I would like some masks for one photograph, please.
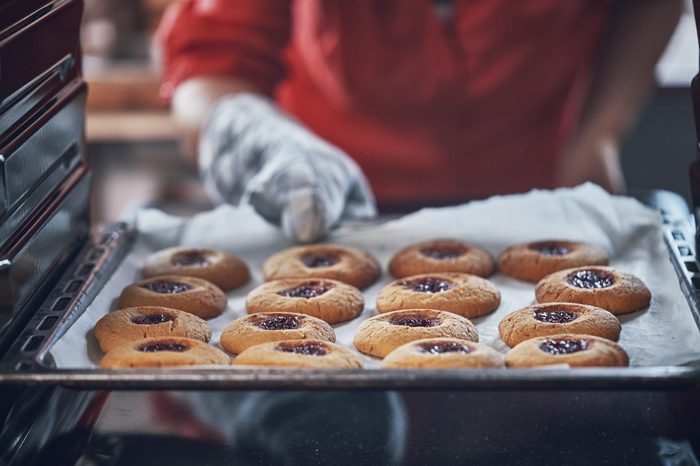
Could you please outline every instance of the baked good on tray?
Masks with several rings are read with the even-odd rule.
[[[407,310],[400,310],[378,315],[366,320],[360,324],[354,336],[354,345],[361,352],[375,357],[382,358],[398,347],[412,341],[426,338],[451,337],[477,342],[478,334],[475,326],[466,318],[449,312],[427,309],[411,309]]]
[[[131,284],[123,290],[118,300],[118,307],[162,306],[177,309],[188,312],[205,319],[213,318],[221,314],[227,305],[226,297],[220,289],[208,281],[198,278],[174,275],[165,275],[150,278]]]
[[[429,338],[414,341],[400,346],[386,356],[381,363],[381,368],[415,368],[438,369],[481,368],[499,368],[504,366],[504,358],[502,354],[486,345],[466,340],[451,338]]]
[[[199,340],[181,337],[154,337],[130,342],[110,350],[103,358],[100,363],[101,368],[149,368],[200,365],[214,365],[229,364],[230,358],[224,352]]]
[[[174,309],[158,306],[143,306],[116,310],[104,316],[96,323],[93,331],[103,352],[107,352],[116,347],[132,341],[138,340],[148,337],[159,337],[172,336],[192,338],[206,342],[211,338],[212,332],[210,328],[204,320],[190,313]]]
[[[546,240],[515,245],[508,248],[500,254],[498,263],[500,271],[504,274],[522,280],[536,282],[548,275],[560,270],[587,265],[606,265],[610,262],[607,253],[598,247],[587,243],[557,240]]]
[[[393,276],[398,278],[427,273],[452,272],[467,273],[483,277],[487,277],[493,274],[495,269],[494,262],[489,253],[479,248],[455,239],[435,239],[437,240],[425,241],[410,245],[398,251],[391,259],[389,263],[389,269]]]
[[[246,298],[246,309],[249,314],[277,311],[282,312],[294,312],[313,316],[332,324],[343,322],[357,317],[362,311],[364,307],[364,299],[362,293],[355,287],[335,280],[315,278],[295,278],[270,281],[251,291]]]
[[[519,368],[558,364],[567,364],[573,367],[619,366],[629,366],[629,357],[624,349],[616,343],[604,338],[590,335],[570,334],[558,334],[530,339],[517,345],[506,354],[506,366]]]
[[[433,309],[451,312],[469,318],[485,315],[497,309],[500,303],[500,293],[490,281],[474,275],[457,273],[434,273],[417,275],[393,281],[384,287],[377,296],[376,304],[377,310],[381,313],[403,309]]]
[[[361,289],[366,288],[377,280],[380,274],[380,265],[374,257],[365,251],[349,247],[332,244],[319,244],[291,248],[280,252],[267,259],[263,266],[263,274],[266,280],[273,280],[289,278],[324,278],[336,280],[349,284]]]
[[[362,368],[362,362],[360,357],[347,348],[327,341],[309,339],[307,340],[289,340],[264,343],[248,348],[237,356],[233,361],[233,365],[250,365],[308,368],[334,368],[343,369]]]
[[[651,293],[642,280],[631,274],[619,271],[609,267],[591,266],[586,266],[564,270],[554,273],[541,280],[536,286],[536,297],[538,302],[571,302],[591,305],[603,308],[615,314],[621,314],[635,311],[647,307],[651,300]]]
[[[155,252],[147,258],[142,268],[143,276],[147,278],[162,275],[182,275],[204,279],[214,284],[223,290],[228,291],[241,286],[248,282],[250,275],[249,269],[245,262],[236,256],[225,252],[200,248],[174,247]]]
[[[512,347],[523,341],[531,338],[562,333],[594,335],[611,340],[618,341],[621,330],[621,325],[618,319],[613,314],[606,310],[598,307],[572,303],[554,302],[529,306],[509,314],[501,320],[498,327],[501,338],[508,346]]]
[[[297,340],[314,339],[332,342],[336,341],[334,329],[323,320],[304,314],[280,312],[262,312],[237,319],[226,327],[221,334],[220,341],[221,346],[230,353],[237,354],[252,346],[267,342],[287,340]]]

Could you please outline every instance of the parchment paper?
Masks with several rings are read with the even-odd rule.
[[[385,270],[391,255],[400,248],[417,241],[445,237],[457,238],[481,246],[496,256],[507,246],[520,242],[549,239],[563,239],[585,241],[600,246],[610,254],[612,267],[638,275],[651,288],[653,299],[649,309],[619,317],[623,325],[620,343],[628,352],[633,366],[677,365],[700,358],[700,335],[680,288],[663,239],[658,215],[635,200],[623,197],[613,197],[594,185],[586,184],[576,188],[551,191],[535,191],[522,195],[502,196],[454,207],[425,209],[397,220],[384,223],[346,225],[337,230],[327,241],[367,249],[378,258],[385,272],[379,282],[364,291],[366,307],[360,318],[335,327],[338,342],[352,347],[352,337],[360,322],[376,314],[375,299],[379,290],[393,278]],[[208,321],[214,332],[211,343],[218,346],[219,336],[224,327],[236,318],[246,315],[244,301],[247,293],[262,283],[261,265],[271,254],[293,245],[276,228],[266,223],[247,207],[223,206],[188,219],[170,216],[156,210],[144,210],[137,213],[136,224],[139,233],[133,249],[82,316],[52,348],[51,352],[59,368],[96,368],[102,355],[91,329],[98,319],[116,307],[114,301],[124,287],[140,278],[139,269],[148,254],[164,248],[179,245],[219,249],[239,255],[251,266],[252,280],[248,285],[228,294],[228,307],[222,316]],[[481,341],[502,352],[508,349],[498,336],[497,325],[505,315],[534,302],[534,285],[496,274],[491,279],[502,293],[502,302],[497,311],[487,316],[474,319]],[[367,368],[378,367],[378,361],[366,357]]]

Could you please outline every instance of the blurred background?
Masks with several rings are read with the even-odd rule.
[[[127,218],[139,207],[152,205],[174,213],[186,215],[210,206],[199,184],[195,168],[180,155],[173,125],[168,113],[168,103],[159,96],[158,51],[152,38],[165,8],[176,0],[87,0],[82,35],[84,55],[84,73],[89,85],[87,124],[88,152],[95,174],[93,222]],[[695,156],[695,140],[689,84],[698,67],[698,48],[691,4],[688,0],[683,16],[667,49],[657,66],[658,88],[648,101],[636,125],[623,147],[622,160],[628,188],[671,189],[689,199],[688,166]]]

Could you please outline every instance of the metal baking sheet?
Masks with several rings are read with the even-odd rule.
[[[694,273],[681,270],[677,254],[671,254],[673,262],[669,261],[669,246],[679,249],[680,236],[692,238],[685,217],[668,214],[663,228],[657,215],[630,199],[615,199],[613,214],[599,216],[595,227],[609,235],[609,242],[601,245],[613,254],[613,265],[639,274],[649,283],[655,295],[655,303],[646,311],[623,318],[623,345],[629,349],[635,367],[625,368],[497,370],[421,371],[384,371],[380,370],[334,371],[256,369],[183,369],[107,371],[76,365],[70,369],[65,366],[68,347],[76,348],[71,336],[83,331],[83,344],[90,345],[90,332],[81,327],[81,320],[97,320],[91,311],[98,308],[107,313],[100,296],[116,297],[121,288],[110,283],[129,267],[129,261],[148,252],[148,245],[155,249],[179,243],[228,249],[239,253],[249,260],[252,253],[265,258],[270,252],[270,235],[278,235],[271,227],[268,235],[246,228],[226,231],[233,247],[207,243],[188,236],[189,230],[179,220],[163,216],[149,226],[142,217],[140,224],[142,230],[129,256],[81,317],[66,320],[31,357],[31,361],[0,377],[19,383],[47,383],[51,381],[79,387],[186,388],[390,388],[539,389],[543,388],[612,389],[690,387],[698,384],[697,352],[685,353],[686,345],[695,345],[700,335],[693,319],[696,310],[688,304],[686,297],[692,302],[696,292],[678,283],[690,283]],[[504,198],[452,208],[424,211],[416,215],[426,216],[433,229],[406,235],[412,216],[385,225],[349,226],[339,231],[332,241],[368,248],[379,256],[384,266],[388,256],[405,243],[430,237],[457,236],[485,247],[495,253],[506,245],[521,241],[542,238],[541,232],[530,238],[526,225],[529,221],[518,221],[518,212],[525,205],[512,205],[510,219],[499,218],[493,202],[511,202],[525,197]],[[577,190],[554,193],[541,192],[528,195],[549,210],[550,236],[592,240],[598,234],[593,226],[580,223],[580,198],[592,205],[608,200],[599,189],[585,185]],[[497,275],[493,279],[504,295],[503,303],[495,314],[475,320],[483,341],[501,350],[491,328],[507,313],[531,302],[533,286]],[[653,334],[640,337],[635,327],[657,311],[679,313],[681,331],[661,336],[666,348],[672,348],[677,357],[660,360],[656,362],[643,352],[638,352],[634,340],[649,339],[648,347],[652,352],[658,347]],[[231,295],[233,303],[224,318],[227,323],[244,312]],[[374,313],[372,291],[368,289],[366,313],[355,324]],[[559,229],[554,211],[571,222],[566,233]],[[256,281],[242,291],[242,296],[260,281],[259,263],[252,263]],[[199,218],[204,227],[212,228],[215,219],[211,213]],[[630,226],[638,233],[632,238],[617,234]],[[522,297],[506,292],[512,285],[522,289]],[[340,326],[337,330],[341,342],[347,343],[346,331]],[[471,237],[465,233],[473,229],[482,230],[482,237]],[[447,224],[437,223],[435,215],[453,219]],[[501,233],[488,230],[488,224],[499,225]],[[520,214],[532,217],[535,211],[524,209]],[[640,269],[636,261],[644,259],[646,265]],[[232,212],[226,212],[230,219],[239,220]],[[551,205],[551,195],[560,198]],[[3,361],[5,367],[17,360]],[[434,232],[435,227],[441,227],[440,235]],[[617,218],[632,215],[632,219]],[[462,234],[454,234],[456,227]],[[391,278],[385,276],[382,284]]]

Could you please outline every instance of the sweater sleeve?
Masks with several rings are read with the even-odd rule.
[[[185,0],[170,7],[166,12],[158,30],[157,39],[162,50],[163,68],[163,83],[161,91],[166,98],[170,98],[179,84],[192,77],[199,75],[232,76],[252,83],[270,96],[285,74],[283,51],[288,44],[291,28],[291,13],[290,0]]]

